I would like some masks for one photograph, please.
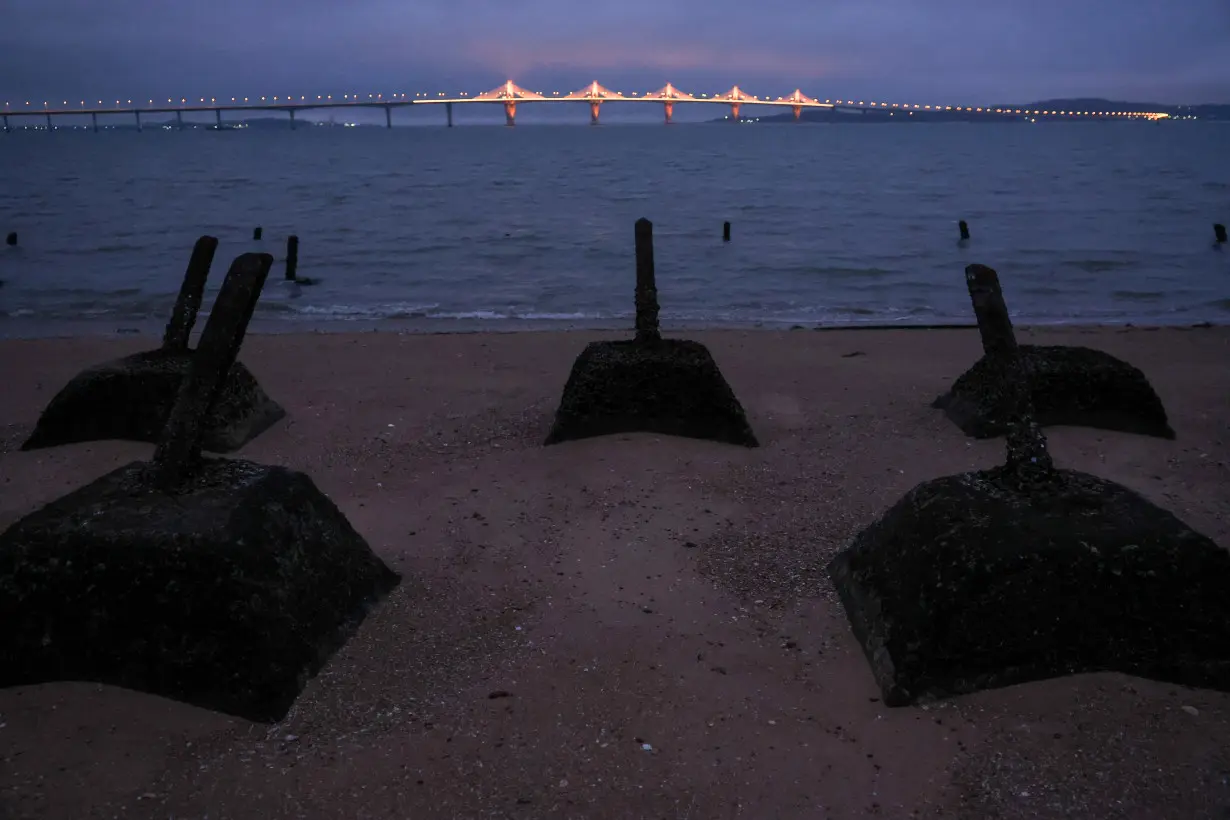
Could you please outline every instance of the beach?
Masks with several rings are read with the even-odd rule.
[[[1230,816],[1230,695],[1102,672],[1030,683],[914,707],[886,708],[824,567],[848,540],[920,481],[1000,463],[1003,440],[972,441],[929,403],[981,354],[975,328],[688,332],[708,347],[746,409],[760,448],[633,433],[542,447],[571,363],[588,341],[626,337],[611,332],[250,334],[239,357],[289,415],[236,455],[305,471],[403,580],[305,690],[283,723],[256,724],[144,694],[88,683],[59,683],[0,690],[0,819],[20,818],[824,818],[1224,818]],[[1055,463],[1125,484],[1227,548],[1230,541],[1230,327],[1018,327],[1020,343],[1087,345],[1120,357],[1144,370],[1169,411],[1176,441],[1084,428],[1047,429]],[[156,345],[149,336],[0,340],[0,528],[123,463],[150,457],[152,445],[112,441],[19,452],[44,405],[81,368]]]

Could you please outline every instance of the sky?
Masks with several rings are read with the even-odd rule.
[[[1230,102],[1230,0],[642,0],[600,3],[559,0],[0,0],[0,101],[256,96],[415,92],[482,92],[510,79],[531,89],[572,91],[596,80],[615,90],[653,91],[669,81],[689,93],[719,93],[736,84],[751,94],[784,95],[797,88],[814,97],[914,101],[948,105],[1009,103],[1078,95],[1161,103]]]

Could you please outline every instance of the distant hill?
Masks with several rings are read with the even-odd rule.
[[[804,109],[800,118],[804,122],[854,122],[869,123],[898,122],[990,122],[1071,119],[1067,117],[1012,115],[961,111],[884,109],[868,110],[864,112],[834,109]],[[1032,110],[1160,112],[1175,118],[1221,121],[1230,121],[1230,105],[1212,104],[1185,106],[1117,101],[1100,98],[1064,98],[1035,101],[1026,103],[996,104],[992,108]],[[745,108],[743,119],[753,119],[763,122],[789,122],[794,120],[793,113],[788,111],[753,117]],[[713,122],[727,121],[724,117]]]
[[[1065,110],[1102,110],[1164,112],[1174,117],[1194,116],[1198,119],[1230,121],[1230,104],[1169,105],[1158,103],[1141,103],[1109,100],[1098,98],[1072,98],[1047,100],[1028,103],[1030,109]]]
[[[292,125],[288,116],[269,116],[237,119],[231,119],[233,112],[223,116],[222,131],[241,130],[282,131],[291,129]],[[377,127],[373,124],[365,124],[347,125],[341,122],[317,122],[300,117],[293,126],[297,129],[343,127]],[[143,130],[178,129],[178,123],[174,117],[163,119],[151,119],[147,117],[142,119]],[[182,127],[186,130],[217,130],[214,121],[198,120],[185,120]],[[106,130],[117,130],[136,131],[135,121],[99,123]],[[63,129],[88,130],[91,125],[78,122],[71,125],[57,125]]]

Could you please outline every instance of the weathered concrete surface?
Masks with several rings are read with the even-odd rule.
[[[1087,474],[1016,466],[945,477],[918,485],[828,565],[855,633],[868,658],[886,703],[893,706],[1016,683],[1089,671],[1110,670],[1182,684],[1230,692],[1230,553],[1129,489]]]
[[[305,474],[236,460],[209,460],[173,495],[154,489],[149,463],[127,465],[25,517],[0,537],[0,687],[62,680],[95,681],[149,692],[258,721],[281,720],[307,681],[349,637],[371,607],[400,581]]]
[[[1019,350],[1023,372],[1027,374],[1035,421],[1042,426],[1062,425],[1085,426],[1169,438],[1175,437],[1162,402],[1142,371],[1102,351],[1081,347],[1020,345]],[[1007,372],[993,356],[985,356],[956,380],[950,391],[934,400],[932,406],[941,410],[968,435],[978,438],[995,437],[1004,433],[1010,413],[1011,391],[1006,389]]]
[[[591,342],[577,358],[565,386],[553,427],[545,444],[596,436],[630,432],[647,432],[712,440],[747,446],[758,446],[743,408],[708,350],[702,344],[689,340],[661,339],[654,341]]]
[[[35,430],[21,448],[28,450],[92,440],[115,439],[156,442],[162,433],[195,351],[166,348],[139,353],[89,368],[72,379],[50,402],[40,417]],[[224,387],[205,424],[204,450],[221,453],[236,451],[285,416],[287,412],[266,394],[250,371],[239,361],[230,368]]]

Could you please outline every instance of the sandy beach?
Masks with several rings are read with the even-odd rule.
[[[762,447],[754,449],[648,435],[626,435],[541,447],[572,361],[589,340],[625,336],[609,333],[250,335],[240,356],[289,415],[237,455],[306,471],[404,580],[306,689],[284,723],[259,725],[155,697],[87,682],[0,689],[0,818],[71,818],[723,818],[1150,818],[1230,818],[1230,696],[1113,674],[1080,675],[979,693],[924,707],[885,708],[823,567],[849,538],[920,481],[1000,462],[1003,442],[970,440],[929,403],[981,354],[977,330],[698,331],[743,403]],[[1128,485],[1230,549],[1230,328],[1017,329],[1020,342],[1096,346],[1141,367],[1165,402],[1176,441],[1079,428],[1047,430],[1055,462]],[[82,367],[154,345],[148,337],[0,341],[0,528],[111,469],[152,452],[150,445],[102,441],[31,452],[17,451],[49,398]]]

